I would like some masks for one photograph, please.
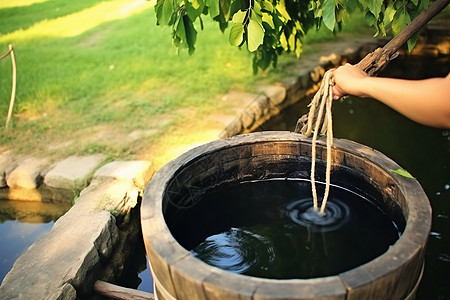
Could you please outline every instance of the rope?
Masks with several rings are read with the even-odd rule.
[[[0,60],[4,58],[8,55],[10,54],[12,65],[12,88],[10,102],[8,113],[6,120],[5,128],[8,129],[9,122],[11,118],[13,110],[15,98],[16,90],[16,83],[17,77],[16,73],[17,73],[15,60],[14,51],[12,44],[9,44],[9,48],[8,52],[7,52],[1,56],[0,55]]]
[[[334,79],[331,71],[327,71],[324,75],[320,88],[309,105],[310,109],[308,115],[307,122],[299,131],[306,136],[311,136],[313,133],[312,144],[312,153],[311,176],[312,193],[313,197],[313,205],[314,211],[318,211],[318,204],[315,180],[316,143],[318,134],[322,135],[326,135],[327,156],[326,171],[326,183],[324,195],[319,213],[324,214],[327,201],[329,194],[331,166],[331,147],[333,143],[332,120],[332,115],[331,110],[333,99],[332,88],[334,84]],[[319,111],[316,110],[319,105]]]

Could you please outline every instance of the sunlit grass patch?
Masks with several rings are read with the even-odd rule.
[[[0,1],[0,33],[4,34],[12,32],[19,29],[24,30],[44,20],[51,20],[71,14],[93,6],[105,0],[89,0],[91,1],[83,0],[77,1],[55,0],[51,0],[45,1],[31,3],[32,1],[27,5],[18,5],[4,8],[1,7],[1,3],[7,2],[12,4],[18,1]],[[17,3],[20,4],[26,4],[24,3]]]
[[[50,1],[52,0],[3,0],[1,1],[0,2],[0,8],[19,7],[28,6],[33,4],[45,2]]]
[[[46,37],[73,37],[91,29],[103,23],[115,20],[119,20],[125,18],[132,13],[140,11],[150,4],[144,0],[135,0],[130,2],[129,0],[115,0],[111,1],[101,2],[93,6],[71,14],[53,19],[44,19],[38,22],[26,29],[20,29],[0,36],[0,43],[7,42],[35,39]]]

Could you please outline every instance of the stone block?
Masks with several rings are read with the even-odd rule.
[[[76,200],[77,205],[72,209],[75,210],[81,208],[84,210],[88,209],[96,211],[103,210],[109,211],[116,216],[127,214],[137,203],[140,190],[133,182],[126,180],[110,180],[112,181],[95,182],[81,192],[80,197]]]
[[[238,117],[236,117],[224,130],[220,135],[220,138],[228,138],[239,134],[242,133],[243,129],[243,125],[241,119]]]
[[[134,183],[137,187],[143,190],[153,175],[155,171],[150,161],[114,161],[103,166],[97,170],[94,174],[92,184],[95,184],[95,182],[109,180],[127,180]]]
[[[256,94],[240,92],[231,92],[223,96],[222,101],[240,110],[244,109],[244,108],[252,102],[258,95]]]
[[[32,157],[20,161],[17,167],[7,175],[6,181],[7,185],[11,188],[32,189],[36,189],[40,184],[42,182],[42,178],[41,174],[43,170],[47,167],[49,163],[47,159],[40,159]]]
[[[264,86],[260,87],[260,89],[270,100],[271,104],[275,106],[280,104],[285,100],[286,96],[286,89],[284,86],[278,85],[271,85],[269,86]]]
[[[64,160],[57,163],[46,175],[44,179],[44,184],[50,187],[56,188],[75,189],[81,189],[89,180],[91,175],[101,162],[104,160],[105,156],[101,154],[94,154],[96,155],[84,156],[73,156],[69,157]]]
[[[248,130],[254,123],[257,117],[255,116],[254,112],[248,109],[245,109],[240,116],[240,119],[243,126],[243,128]]]
[[[77,296],[76,290],[75,289],[71,284],[67,283],[61,287],[56,290],[53,294],[48,297],[49,300],[75,300]]]
[[[325,72],[325,69],[319,65],[312,70],[310,74],[312,81],[319,84],[322,79]]]
[[[8,175],[10,171],[16,167],[16,163],[14,161],[14,156],[12,151],[7,151],[0,154],[0,188],[8,186],[7,185],[6,181],[7,173]]]
[[[105,248],[116,242],[118,238],[118,230],[115,224],[115,219],[108,211],[88,212],[81,214],[76,210],[71,210],[58,220],[51,231],[40,238],[18,258],[12,269],[5,277],[0,288],[0,299],[49,299],[50,294],[52,299],[73,299],[74,291],[71,286],[76,289],[78,299],[82,299],[91,289],[95,279],[94,274],[101,268],[100,260],[113,251],[111,250],[105,252]],[[65,293],[68,298],[60,296]]]
[[[341,64],[342,56],[338,54],[334,53],[332,53],[330,54],[325,56],[321,56],[319,60],[320,64],[324,66],[337,66]]]

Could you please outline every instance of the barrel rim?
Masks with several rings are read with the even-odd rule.
[[[243,279],[254,282],[248,293],[268,292],[271,284],[284,285],[287,292],[291,290],[298,296],[298,290],[301,286],[305,287],[320,281],[326,280],[334,283],[329,290],[322,284],[320,294],[325,295],[332,293],[342,295],[353,292],[361,286],[371,285],[375,278],[389,278],[397,268],[410,269],[406,267],[412,258],[422,255],[431,227],[431,209],[425,193],[416,179],[406,178],[388,171],[388,170],[401,168],[398,164],[379,151],[358,143],[343,139],[334,139],[333,148],[350,154],[359,156],[386,171],[385,173],[400,187],[399,192],[407,199],[408,211],[405,230],[400,238],[388,251],[367,263],[342,273],[332,276],[304,279],[275,279],[259,278],[230,272],[211,266],[192,256],[190,252],[177,243],[172,236],[163,216],[162,203],[156,199],[163,199],[167,183],[177,170],[187,167],[192,162],[215,151],[220,151],[229,147],[258,142],[292,142],[311,143],[311,139],[296,133],[275,131],[269,132],[252,133],[215,141],[199,146],[183,154],[167,164],[156,173],[145,189],[141,210],[142,227],[147,253],[151,252],[159,258],[168,261],[169,275],[167,281],[172,280],[175,273],[194,275],[198,272],[199,279],[204,285],[220,283],[220,278],[226,278],[236,283],[229,288],[237,287]],[[185,265],[199,267],[193,272],[185,269]],[[325,146],[324,140],[318,139],[318,145]],[[306,293],[316,293],[319,291],[308,289]],[[151,263],[155,263],[156,258],[149,258]],[[169,253],[169,257],[162,257]]]

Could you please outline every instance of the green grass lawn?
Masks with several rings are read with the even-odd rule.
[[[7,131],[2,129],[0,136],[0,150],[12,148],[19,152],[44,152],[51,148],[68,154],[101,151],[106,152],[112,156],[124,156],[132,154],[132,150],[119,147],[110,148],[94,143],[73,143],[68,147],[60,148],[58,144],[92,134],[98,126],[114,125],[119,132],[145,128],[151,119],[166,114],[180,114],[174,121],[160,124],[161,128],[181,125],[185,120],[186,109],[193,108],[206,114],[214,107],[218,97],[231,90],[251,91],[257,82],[263,80],[279,80],[283,75],[282,66],[295,58],[290,56],[282,57],[278,70],[252,75],[252,57],[244,50],[229,46],[227,33],[221,34],[217,24],[205,19],[205,29],[199,32],[195,54],[190,56],[183,50],[178,53],[172,44],[170,29],[156,26],[156,18],[151,2],[126,0],[113,0],[109,1],[91,0],[66,1],[62,0],[11,0],[0,3],[0,54],[6,52],[10,43],[14,46],[18,72],[17,92],[13,118]],[[3,125],[7,114],[11,90],[11,62],[9,57],[0,61],[0,119]],[[310,40],[316,42],[335,38],[331,32],[322,31],[311,35]],[[358,31],[359,25],[349,30]]]

